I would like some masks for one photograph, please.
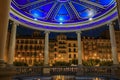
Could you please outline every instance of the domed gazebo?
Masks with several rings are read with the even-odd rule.
[[[26,26],[27,27],[35,29],[48,31],[59,32],[64,32],[79,31],[83,30],[92,29],[96,27],[98,27],[107,23],[108,23],[113,20],[117,18],[117,15],[116,4],[114,0],[77,0],[20,0],[22,1],[16,0],[12,0],[11,6],[10,17],[13,20],[18,23]]]
[[[44,60],[45,58],[44,65],[48,65],[48,51],[49,37],[49,33],[52,32],[75,32],[77,33],[78,47],[78,65],[80,65],[82,64],[81,43],[81,33],[82,31],[92,29],[107,24],[109,25],[110,35],[112,50],[113,63],[115,64],[119,64],[118,63],[116,48],[116,44],[115,40],[114,27],[112,21],[116,19],[120,19],[120,15],[119,18],[118,15],[120,12],[120,0],[0,0],[0,45],[0,67],[4,68],[5,67],[4,60],[5,47],[7,35],[8,25],[8,21],[9,19],[13,21],[13,25],[11,35],[10,41],[10,45],[7,64],[12,65],[13,63],[15,45],[16,33],[16,28],[18,24],[20,24],[33,29],[41,30],[45,31],[45,49],[44,51],[45,55]]]
[[[44,51],[45,55],[44,60],[45,58],[44,65],[46,65],[48,64],[48,51],[49,37],[49,33],[52,32],[75,32],[77,33],[78,45],[78,65],[81,65],[82,63],[81,37],[81,33],[82,31],[92,29],[107,24],[109,25],[110,34],[112,50],[113,63],[116,64],[118,64],[116,48],[115,36],[114,31],[114,27],[112,21],[118,18],[118,13],[120,12],[119,7],[120,1],[118,0],[115,1],[115,0],[1,0],[0,3],[0,38],[1,36],[0,43],[0,62],[1,66],[3,66],[4,60],[5,46],[7,33],[8,19],[12,20],[13,22],[12,32],[11,33],[10,44],[8,60],[8,64],[12,65],[13,63],[15,45],[16,29],[17,25],[20,24],[25,26],[26,27],[34,29],[41,30],[45,31],[45,49]],[[118,2],[118,5],[117,7],[116,8],[116,1]],[[118,8],[118,11],[117,8],[118,6]]]

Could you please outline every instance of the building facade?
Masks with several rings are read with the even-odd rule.
[[[27,36],[23,37],[25,36],[19,37],[17,37],[16,44],[15,57],[15,61],[20,62],[24,62],[28,64],[28,65],[32,65],[36,62],[43,62],[44,58],[44,40],[43,36],[41,36],[39,32],[33,32],[35,33],[31,36]]]
[[[120,31],[116,31],[115,34],[116,32],[116,37],[115,35],[116,39],[117,48],[118,56],[119,56],[118,59],[120,63]]]
[[[94,59],[99,59],[101,61],[105,61],[110,60],[111,62],[112,58],[111,47],[110,40],[106,39],[100,39],[102,38],[96,39],[88,37],[87,38],[83,38],[82,42],[83,40],[83,52],[84,56],[83,60]]]
[[[44,61],[44,46],[45,42],[44,36],[40,35],[40,32],[36,31],[38,32],[34,32],[32,36],[17,37],[16,43],[15,58],[14,60],[19,62],[24,62],[28,64],[29,66],[34,65],[35,62],[39,62],[43,63]],[[78,46],[77,39],[70,39],[64,34],[60,34],[54,39],[50,39],[49,42],[49,63],[50,65],[54,64],[54,63],[59,61],[70,62],[73,60],[77,60],[78,58]],[[112,58],[111,45],[109,37],[103,38],[96,38],[98,39],[91,37],[82,37],[82,44],[81,42],[82,50],[82,60],[97,59],[99,59],[101,61],[112,61]],[[120,31],[115,31],[116,37],[117,48],[119,63],[120,61],[120,39],[119,34],[120,36]],[[101,35],[107,35],[106,33],[110,34],[107,32],[105,32]]]

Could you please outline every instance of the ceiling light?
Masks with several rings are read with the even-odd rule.
[[[88,12],[88,17],[92,17],[96,14],[95,10],[91,9],[89,9]]]
[[[59,24],[63,24],[61,21]]]
[[[37,21],[39,19],[35,18],[33,19]]]
[[[89,21],[93,20],[93,18],[89,18]]]
[[[60,16],[59,21],[63,21],[63,18],[61,17]]]

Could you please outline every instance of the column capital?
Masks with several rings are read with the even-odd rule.
[[[50,31],[46,31],[43,33],[48,34],[50,33]]]
[[[14,25],[18,26],[20,24],[16,22],[13,22],[13,26]]]
[[[81,31],[76,31],[77,34],[81,34],[83,32]]]
[[[114,26],[115,23],[114,22],[110,22],[106,25],[110,26]]]

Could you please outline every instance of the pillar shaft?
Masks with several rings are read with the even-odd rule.
[[[77,36],[78,44],[78,65],[82,65],[82,53],[81,40],[81,32],[77,32]]]
[[[14,60],[15,50],[16,37],[16,31],[17,25],[14,21],[12,28],[10,37],[10,41],[8,53],[8,64],[12,65]]]
[[[120,28],[120,0],[116,0],[117,4],[117,8],[118,14],[118,18],[119,30]]]
[[[118,13],[119,13],[119,20],[120,18],[120,0],[116,0]]]
[[[112,23],[112,21],[109,25],[110,38],[111,44],[111,48],[113,61],[113,64],[119,64],[118,60],[117,49],[115,37],[114,27]]]
[[[7,36],[8,24],[9,15],[10,5],[11,0],[0,0],[0,39],[1,37],[0,42],[0,61],[4,61],[4,58],[5,48]]]
[[[49,55],[49,32],[47,30],[45,33],[45,42],[44,55],[45,53],[44,58],[44,65],[48,65]]]

